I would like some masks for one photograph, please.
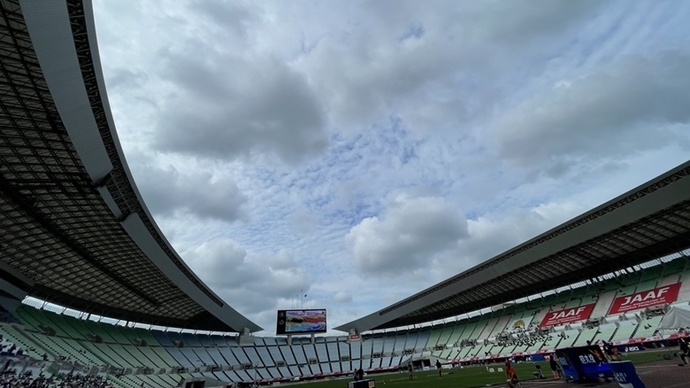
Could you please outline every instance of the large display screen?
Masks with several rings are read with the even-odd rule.
[[[300,309],[298,310],[278,310],[277,315],[277,327],[276,332],[278,335],[291,334],[318,333],[325,333],[327,329],[326,309]]]

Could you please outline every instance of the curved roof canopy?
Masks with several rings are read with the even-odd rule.
[[[336,328],[345,331],[352,329],[360,331],[398,327],[423,323],[467,313],[590,279],[686,249],[690,247],[690,161],[604,204],[464,272],[379,311]]]
[[[223,331],[260,330],[258,326],[234,310],[216,295],[185,265],[155,224],[134,183],[119,143],[108,104],[98,53],[91,2],[75,0],[0,0],[0,231],[0,277],[41,299],[86,312],[119,319],[182,328]]]

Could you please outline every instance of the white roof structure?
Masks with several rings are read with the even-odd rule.
[[[369,330],[401,327],[444,319],[577,283],[690,248],[690,161],[679,166],[624,194],[474,267],[381,310],[335,328],[344,331],[355,330],[360,332]]]
[[[108,102],[98,51],[91,2],[78,0],[0,0],[0,231],[0,281],[9,288],[70,308],[116,319],[174,327],[215,331],[257,331],[261,328],[236,311],[207,287],[184,263],[161,232],[142,199],[133,179],[121,148]],[[0,295],[19,299],[18,292]]]
[[[690,305],[685,304],[681,305],[677,305],[672,307],[659,324],[658,329],[663,330],[673,330],[684,329],[690,327]]]

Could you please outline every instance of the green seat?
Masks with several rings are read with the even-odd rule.
[[[570,300],[571,299],[571,295],[570,291],[566,290],[558,294],[557,294],[555,303],[557,304],[561,304],[566,302]]]
[[[633,286],[639,283],[641,277],[641,273],[637,272],[636,273],[630,274],[622,279],[622,285],[627,287],[628,286]]]
[[[578,287],[572,291],[571,299],[575,299],[584,298],[587,294],[587,287]]]
[[[609,279],[606,284],[603,290],[602,289],[602,293],[604,292],[617,290],[620,288],[620,284],[615,280],[617,279]]]
[[[650,290],[655,288],[658,280],[658,278],[654,278],[656,279],[640,282],[636,287],[636,291],[634,292],[640,292]]]
[[[682,257],[669,262],[664,264],[662,272],[662,276],[664,277],[680,273],[683,271],[686,266],[687,258]]]
[[[541,307],[547,307],[552,305],[556,303],[556,295],[549,295],[541,299]]]
[[[656,282],[662,275],[663,270],[663,266],[659,265],[644,270],[641,276],[641,282],[650,281],[652,280]]]

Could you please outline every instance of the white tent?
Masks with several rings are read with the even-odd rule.
[[[690,327],[690,305],[685,304],[683,305],[679,305],[672,307],[668,313],[664,317],[660,323],[659,329],[664,329],[668,330],[684,328]]]

